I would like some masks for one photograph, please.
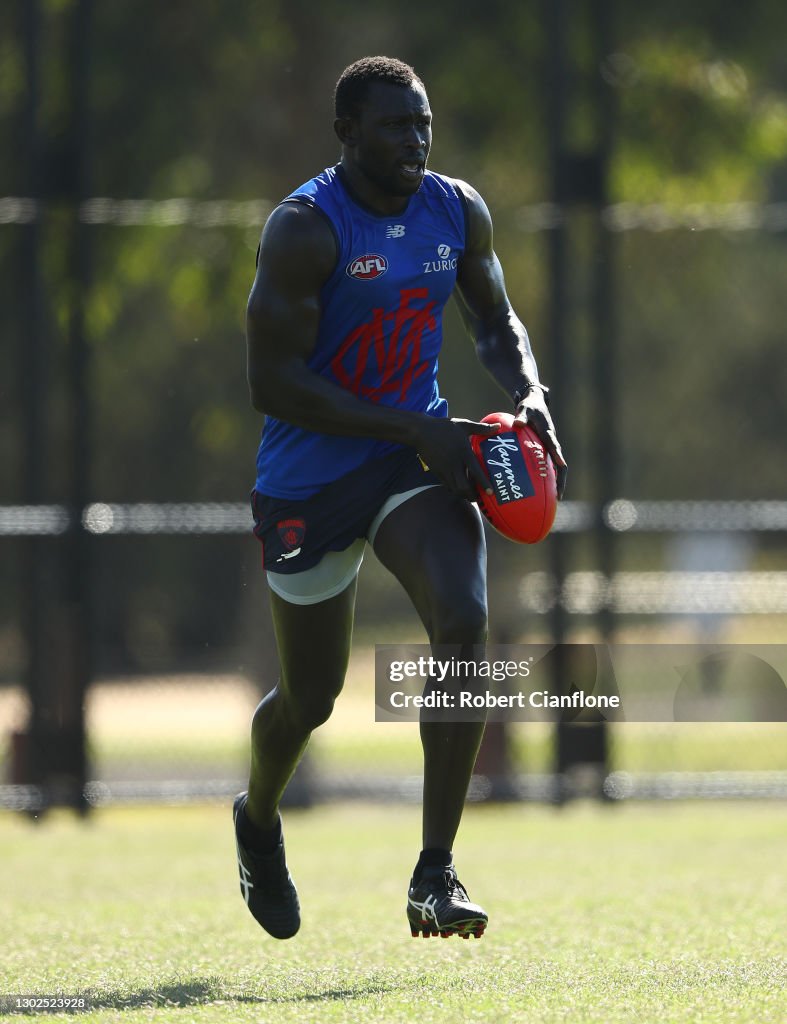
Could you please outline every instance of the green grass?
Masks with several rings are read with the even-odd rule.
[[[562,811],[521,806],[469,808],[457,847],[459,875],[490,913],[490,928],[482,940],[411,940],[403,912],[404,890],[418,844],[418,809],[347,806],[288,814],[285,823],[291,867],[301,893],[305,921],[297,938],[281,944],[265,935],[247,914],[238,891],[229,807],[110,809],[96,812],[85,824],[62,812],[35,826],[5,813],[0,819],[2,992],[90,993],[97,1008],[80,1021],[244,1022],[397,1021],[670,1022],[782,1022],[787,1014],[784,985],[787,894],[784,867],[785,810],[777,805],[694,804],[675,806],[572,806]]]

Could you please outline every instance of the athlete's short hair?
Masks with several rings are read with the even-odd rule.
[[[334,97],[335,113],[337,118],[358,116],[372,84],[379,81],[406,87],[416,84],[423,88],[423,83],[412,67],[397,59],[383,56],[362,58],[347,67],[342,73],[336,85]]]

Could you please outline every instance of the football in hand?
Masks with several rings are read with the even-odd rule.
[[[556,476],[553,464],[537,434],[527,425],[514,427],[514,416],[508,413],[496,412],[485,416],[481,422],[502,424],[500,433],[490,436],[472,435],[470,439],[472,448],[490,482],[492,495],[479,490],[478,504],[482,512],[497,531],[513,541],[532,544],[540,541],[549,533],[555,518],[557,506]]]

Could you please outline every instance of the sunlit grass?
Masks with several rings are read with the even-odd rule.
[[[99,810],[85,824],[62,812],[35,826],[8,814],[0,816],[0,871],[6,882],[0,926],[5,992],[90,994],[95,1007],[85,1021],[267,1021],[442,1021],[446,1019],[553,1022],[706,1021],[780,1022],[784,1017],[785,935],[784,810],[774,805],[699,805],[672,807],[469,808],[457,847],[459,876],[491,915],[484,940],[411,940],[404,915],[405,884],[420,845],[417,808],[344,807],[289,813],[284,820],[291,868],[300,890],[305,920],[299,936],[283,944],[267,937],[249,917],[238,892],[229,807]]]

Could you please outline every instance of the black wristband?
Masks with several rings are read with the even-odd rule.
[[[532,382],[528,382],[520,389],[516,390],[514,394],[515,408],[519,406],[524,399],[528,392],[536,388],[540,389],[544,396],[545,403],[549,408],[549,387],[540,383]]]

